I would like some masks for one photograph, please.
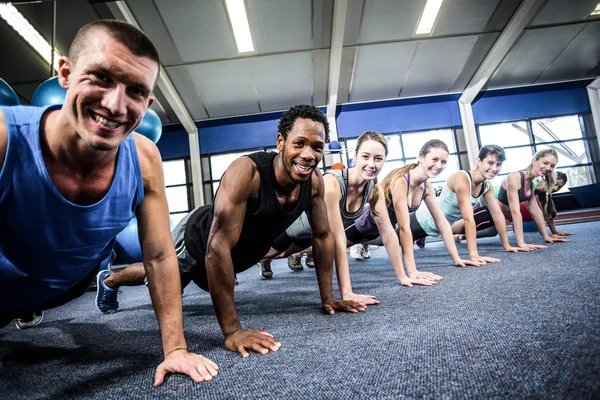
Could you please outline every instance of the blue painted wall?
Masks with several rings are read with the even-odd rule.
[[[339,138],[355,138],[368,129],[386,133],[439,129],[462,126],[457,100],[458,94],[432,97],[346,105],[338,107],[337,118]],[[568,83],[483,92],[473,104],[474,119],[477,124],[497,123],[530,118],[537,118],[590,112],[590,106],[585,88],[590,81],[577,81]],[[275,144],[278,120],[282,113],[271,113],[259,115],[202,122],[198,123],[201,151],[203,155],[270,146]],[[163,134],[158,146],[164,159],[189,156],[187,133],[180,127],[169,127]]]
[[[585,88],[573,88],[568,89],[529,93],[495,95],[486,93],[473,104],[473,113],[476,124],[483,124],[496,123],[533,118],[537,118],[591,112],[588,96]]]

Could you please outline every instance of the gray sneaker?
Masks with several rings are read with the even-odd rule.
[[[260,268],[260,275],[263,279],[267,280],[272,279],[273,275],[273,273],[271,267],[271,260],[267,260],[263,261],[260,261],[258,264]]]
[[[289,256],[287,260],[288,262],[288,266],[291,270],[295,271],[299,271],[303,270],[303,267],[301,261],[302,255],[300,254],[295,254],[290,256]]]
[[[308,268],[314,268],[315,266],[314,260],[312,254],[313,253],[308,253],[305,260],[305,263]]]
[[[38,325],[42,322],[44,315],[44,311],[36,311],[27,315],[23,315],[15,319],[15,323],[17,328],[22,330],[25,329],[32,328]]]
[[[371,257],[370,249],[368,244],[362,244],[361,247],[360,252],[363,259],[370,259]]]

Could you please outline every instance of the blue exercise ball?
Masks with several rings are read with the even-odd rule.
[[[523,231],[526,232],[535,232],[537,231],[537,227],[534,222],[530,221],[525,221],[527,222],[523,222]]]
[[[155,143],[159,142],[162,132],[162,124],[160,118],[156,112],[150,108],[146,112],[142,120],[139,125],[135,130],[135,132],[147,137]]]
[[[4,80],[0,79],[0,106],[16,106],[21,104],[17,95],[14,91]]]
[[[128,264],[131,264],[137,262],[142,262],[142,249],[139,241],[137,219],[133,218],[129,223],[126,228],[117,235],[114,248],[117,255],[121,260]],[[169,219],[170,230],[173,230],[177,224],[177,221],[171,215]]]
[[[66,95],[66,89],[61,86],[58,81],[58,77],[53,77],[41,83],[35,91],[32,98],[32,106],[42,107],[52,105],[63,105]]]
[[[339,141],[333,141],[329,143],[328,147],[330,152],[333,153],[340,153],[342,149],[342,147]]]
[[[137,219],[133,218],[128,224],[124,230],[117,235],[114,248],[117,255],[121,260],[128,264],[130,264],[142,261],[142,253],[141,246],[139,241]]]

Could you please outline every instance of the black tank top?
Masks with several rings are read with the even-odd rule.
[[[235,273],[242,272],[257,263],[269,250],[275,239],[305,211],[310,208],[312,201],[312,174],[307,181],[300,184],[300,191],[297,203],[291,211],[285,211],[278,200],[274,189],[275,177],[273,167],[273,161],[277,154],[272,152],[259,152],[247,155],[256,165],[260,178],[259,209],[253,213],[246,212],[239,238],[231,252]],[[186,227],[184,239],[189,253],[203,266],[204,262],[208,239],[214,213],[212,204],[198,208],[190,217]]]
[[[525,178],[525,174],[523,171],[519,171],[521,178],[521,186],[518,191],[519,203],[527,201],[531,198],[533,191],[533,182],[530,182],[529,189],[529,193],[526,193]],[[500,188],[498,192],[498,201],[507,206],[509,205],[506,185],[507,186],[507,182],[508,176],[502,183]]]

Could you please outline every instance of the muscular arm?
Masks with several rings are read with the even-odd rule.
[[[208,240],[206,259],[206,268],[210,292],[218,321],[225,337],[229,336],[241,328],[234,300],[234,283],[235,275],[231,255],[231,251],[239,239],[248,201],[251,197],[255,197],[259,191],[260,179],[258,172],[254,163],[248,157],[242,157],[232,163],[223,177],[220,187],[214,202],[214,216]]]
[[[315,265],[321,298],[324,305],[327,300],[334,298],[332,285],[333,263],[333,257],[336,245],[334,239],[329,230],[328,225],[328,215],[324,195],[324,184],[320,171],[316,170],[313,175],[312,180],[312,191],[313,191],[310,216],[310,221],[312,232],[312,253],[315,260]]]
[[[346,251],[347,241],[341,215],[339,202],[341,198],[341,191],[338,180],[332,175],[327,174],[323,178],[325,191],[324,198],[329,226],[333,235],[335,246],[335,258],[336,272],[341,295],[345,299],[352,295],[352,290],[349,273],[349,269]]]
[[[188,353],[183,331],[181,291],[177,258],[170,234],[169,221],[169,212],[166,198],[164,180],[160,155],[154,143],[142,136],[135,134],[135,138],[144,186],[144,199],[136,210],[139,238],[142,250],[144,266],[148,280],[151,299],[157,318],[161,335],[165,360],[156,370],[155,385],[161,385],[166,373],[180,372],[190,376],[196,381],[209,380],[218,373],[216,364],[200,355]]]
[[[315,260],[315,266],[323,308],[328,313],[333,314],[335,309],[353,312],[360,311],[364,311],[364,306],[353,302],[339,302],[335,300],[333,293],[332,281],[333,267],[333,257],[336,246],[334,238],[329,229],[328,222],[328,212],[325,202],[324,183],[320,171],[316,170],[313,175],[312,180],[313,193],[311,206],[310,221],[312,232],[312,253]],[[345,234],[344,236],[344,251],[345,249]]]
[[[163,342],[163,350],[165,355],[177,349],[186,349],[186,344],[183,333],[181,292],[177,260],[169,229],[169,213],[166,196],[160,156],[155,145],[143,137],[136,135],[136,141],[144,185],[144,199],[136,211],[139,236],[143,257],[143,262],[148,280],[151,298],[157,317]]]

